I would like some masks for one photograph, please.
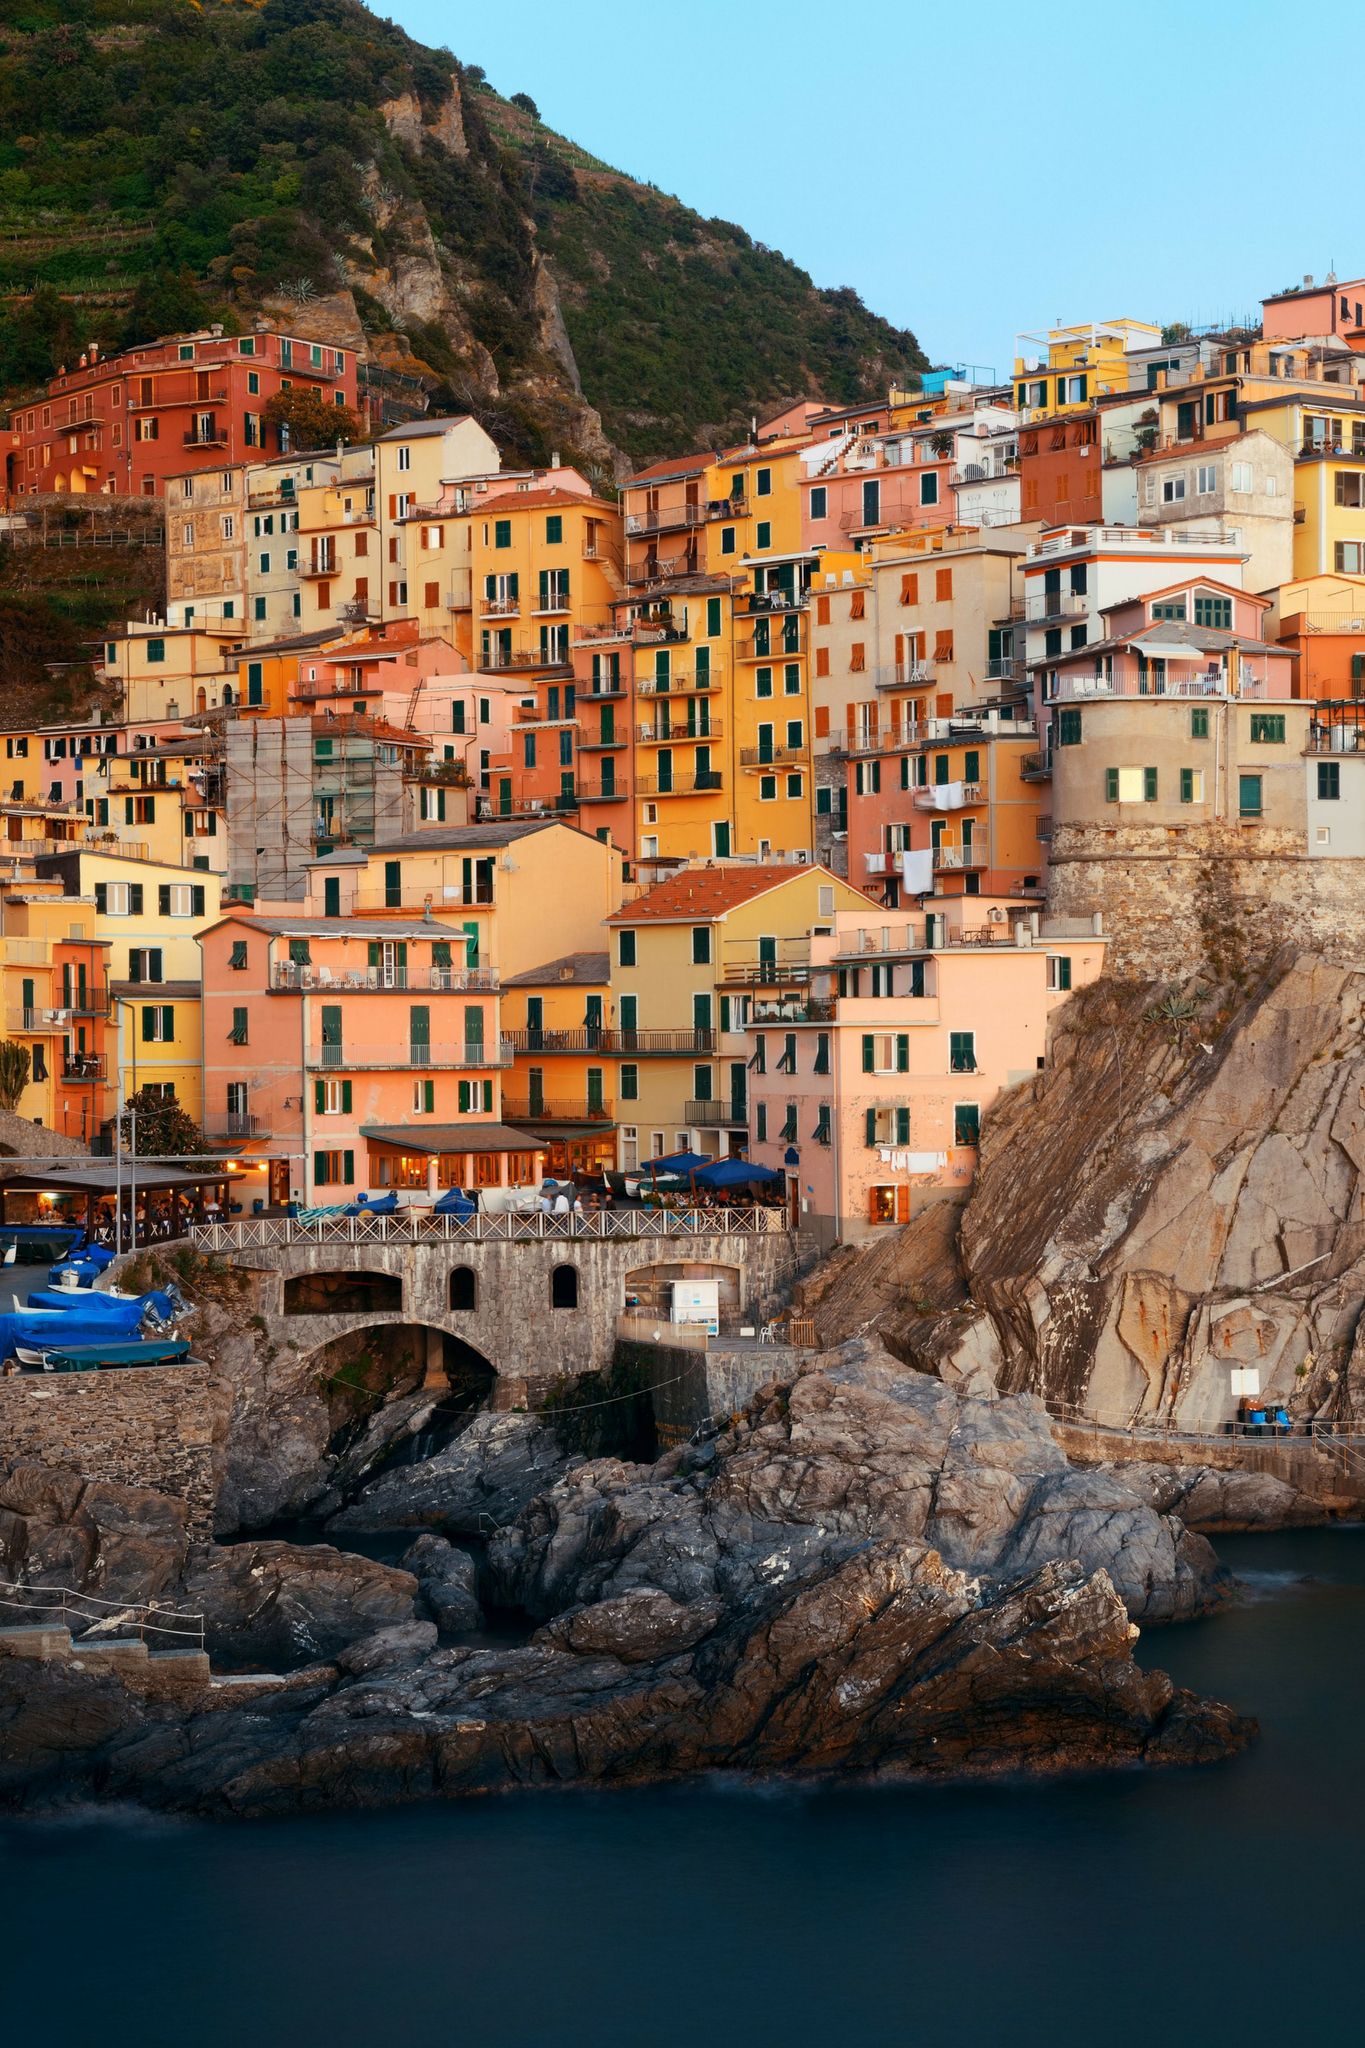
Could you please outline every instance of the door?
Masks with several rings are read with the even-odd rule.
[[[880,523],[880,480],[864,481],[862,488],[862,522],[864,526],[872,526]]]
[[[340,1067],[343,1062],[342,1027],[342,1011],[339,1005],[323,1005],[321,1011],[322,1047],[322,1063],[324,1067]]]
[[[428,1065],[430,1061],[430,1011],[428,1006],[410,1006],[410,1061],[412,1065]]]
[[[758,941],[759,955],[760,981],[773,982],[777,977],[777,969],[776,956],[777,940],[775,936],[761,936]]]
[[[527,1002],[527,1018],[528,1050],[536,1051],[543,1049],[543,999],[539,997],[530,997]]]
[[[586,999],[584,1025],[589,1049],[597,1049],[600,1043],[603,1014],[603,999],[600,995],[590,994]]]

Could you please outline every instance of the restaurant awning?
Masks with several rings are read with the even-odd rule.
[[[538,1141],[526,1132],[493,1122],[469,1122],[455,1125],[392,1126],[378,1127],[362,1126],[360,1134],[370,1145],[379,1144],[412,1153],[526,1152],[538,1148]]]

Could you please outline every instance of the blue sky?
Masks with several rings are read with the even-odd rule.
[[[1302,152],[1327,115],[1315,116],[1283,6],[1156,0],[1118,15],[1039,0],[1030,8],[987,0],[965,11],[867,0],[847,11],[811,0],[690,0],[661,14],[633,0],[596,0],[587,8],[524,0],[494,10],[399,0],[392,14],[411,34],[481,65],[502,93],[530,92],[545,120],[603,159],[784,251],[824,286],[853,285],[871,308],[915,332],[933,361],[968,361],[1009,373],[1016,331],[1094,318],[1210,321],[1258,313],[1260,298],[1311,273],[1353,277],[1365,266],[1349,153],[1335,146],[1314,171]]]

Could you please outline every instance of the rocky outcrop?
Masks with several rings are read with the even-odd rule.
[[[463,1573],[432,1535],[408,1553],[417,1578],[335,1553],[237,1545],[187,1580],[254,1641],[272,1610],[294,1654],[352,1630],[339,1650],[282,1678],[221,1681],[128,1654],[91,1660],[47,1634],[0,1661],[0,1794],[16,1804],[67,1792],[209,1813],[251,1814],[557,1782],[638,1782],[703,1769],[951,1773],[1210,1760],[1244,1744],[1252,1724],[1135,1667],[1130,1611],[1161,1616],[1200,1611],[1223,1596],[1227,1582],[1206,1544],[1113,1475],[1069,1467],[1030,1396],[974,1402],[862,1342],[843,1347],[787,1389],[770,1387],[726,1436],[670,1452],[653,1467],[576,1459],[489,1542],[487,1592],[543,1624],[524,1647],[437,1646],[436,1625],[414,1609]],[[483,1431],[487,1500],[506,1495],[508,1445]],[[478,1492],[466,1469],[462,1499]]]
[[[411,1574],[325,1545],[303,1547],[272,1541],[210,1548],[198,1554],[186,1571],[178,1595],[188,1608],[204,1613],[207,1649],[214,1660],[279,1670],[335,1653],[382,1626],[414,1621],[417,1582]]]
[[[330,1516],[329,1535],[412,1527],[484,1537],[519,1514],[537,1494],[554,1482],[569,1462],[559,1448],[553,1429],[529,1414],[482,1413],[444,1450],[418,1464],[394,1467],[364,1487],[355,1503]]]
[[[1040,1394],[1056,1415],[1176,1434],[1218,1435],[1238,1413],[1242,1393],[1253,1391],[1294,1420],[1360,1426],[1365,1416],[1365,1218],[1365,976],[1310,956],[1279,955],[1255,987],[1194,985],[1185,992],[1102,980],[1053,1014],[1047,1070],[1002,1098],[985,1123],[977,1181],[949,1242],[946,1210],[924,1215],[892,1241],[828,1266],[806,1283],[825,1339],[850,1326],[873,1332],[899,1357],[955,1387]]]
[[[484,1620],[477,1593],[477,1569],[472,1555],[430,1532],[418,1538],[401,1560],[401,1568],[416,1575],[423,1605],[443,1633],[467,1632],[481,1628]]]

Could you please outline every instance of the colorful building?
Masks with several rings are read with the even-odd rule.
[[[219,330],[163,339],[103,357],[95,344],[72,371],[63,370],[50,382],[46,399],[11,413],[6,487],[12,494],[73,491],[156,496],[189,468],[229,471],[258,451],[288,452],[263,416],[270,397],[290,388],[315,390],[324,403],[356,407],[356,354],[265,329],[230,338]]]
[[[930,1201],[964,1198],[974,1176],[983,1121],[1002,1092],[1029,1080],[1045,1065],[1050,1011],[1101,972],[1106,942],[1086,922],[1043,920],[1016,902],[962,899],[898,922],[871,924],[866,912],[842,906],[810,940],[806,959],[777,967],[766,988],[754,990],[747,1026],[750,1079],[750,1158],[784,1173],[792,1226],[813,1233],[823,1250],[872,1238],[881,1227],[905,1223]]]

